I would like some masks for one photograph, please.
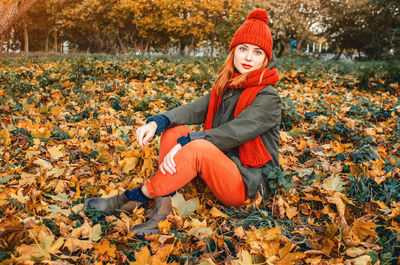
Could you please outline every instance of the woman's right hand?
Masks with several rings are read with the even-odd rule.
[[[147,142],[153,138],[155,134],[157,127],[157,123],[154,121],[152,121],[147,124],[136,129],[136,137],[140,147],[142,147],[147,144]]]

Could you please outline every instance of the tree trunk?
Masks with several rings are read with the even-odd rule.
[[[343,45],[340,49],[340,51],[338,55],[337,55],[335,59],[337,62],[340,58],[344,50],[344,49]]]
[[[29,40],[27,28],[26,24],[24,24],[24,50],[27,55],[29,52]]]
[[[302,38],[298,41],[297,48],[296,46],[297,51],[301,51],[302,44],[304,40],[304,38]]]
[[[4,37],[1,33],[0,35],[0,54],[4,52],[5,51],[4,47],[5,45],[5,41],[3,39]]]
[[[57,30],[54,30],[54,50],[57,54]]]
[[[15,24],[19,17],[37,1],[38,0],[3,0],[1,1],[0,2],[0,35],[4,33],[14,24]]]
[[[144,53],[144,41],[142,37],[140,40],[139,49],[141,54],[143,55]]]
[[[186,45],[181,39],[180,42],[180,55],[183,56],[185,55],[185,51]]]
[[[125,48],[121,38],[119,37],[121,36],[117,36],[118,42],[121,52],[125,51]]]
[[[285,45],[283,44],[281,43],[283,42],[279,42],[280,46],[279,44],[279,50],[277,56],[278,58],[281,57],[285,49]]]
[[[170,40],[168,40],[167,44],[163,50],[163,54],[166,55],[168,55],[170,44]]]
[[[192,36],[192,38],[191,43],[189,47],[188,55],[189,57],[192,53],[194,48],[194,36]]]
[[[146,41],[145,52],[146,56],[149,52],[150,46],[150,41]]]
[[[49,43],[49,38],[50,32],[48,29],[46,32],[45,48],[45,52],[48,53]]]
[[[211,47],[210,56],[213,57],[215,52],[215,33],[213,33],[211,37]]]

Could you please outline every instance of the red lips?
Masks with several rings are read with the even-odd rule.
[[[248,69],[252,68],[254,66],[246,64],[241,64],[243,68],[247,70]]]

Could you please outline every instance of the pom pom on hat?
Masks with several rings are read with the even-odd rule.
[[[268,26],[269,18],[266,10],[262,9],[255,9],[248,14],[247,19],[236,32],[230,45],[229,50],[232,50],[236,45],[244,43],[252,44],[262,48],[265,52],[269,61],[272,56],[272,51],[273,43],[272,36],[270,30]]]
[[[267,24],[269,23],[269,18],[266,10],[262,9],[255,9],[249,13],[247,17],[248,21],[250,19],[255,19],[263,21]]]

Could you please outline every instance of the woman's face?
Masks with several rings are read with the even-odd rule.
[[[248,72],[261,68],[263,64],[266,59],[266,55],[264,51],[259,47],[255,45],[244,43],[246,44],[238,44],[234,52],[234,65],[237,71],[242,74]]]

